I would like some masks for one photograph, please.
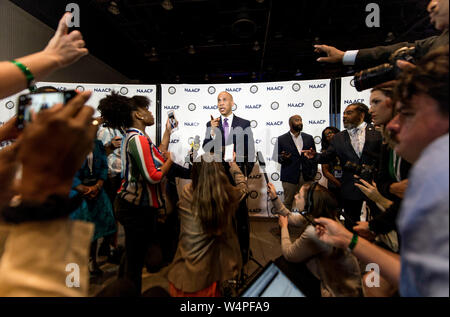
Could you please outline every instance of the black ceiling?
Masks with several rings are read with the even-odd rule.
[[[423,38],[436,33],[426,18],[427,0],[379,0],[373,1],[337,0],[172,0],[173,9],[168,11],[161,6],[162,0],[116,0],[120,14],[114,15],[108,10],[111,0],[78,0],[81,16],[80,29],[91,53],[128,77],[144,83],[169,83],[241,82],[328,78],[347,76],[353,72],[349,67],[324,65],[315,61],[318,55],[314,53],[312,45],[318,42],[335,46],[343,50],[367,47]],[[16,4],[48,25],[55,28],[69,1],[33,0],[11,0]],[[368,14],[365,10],[367,3],[379,4],[381,26],[377,28],[366,28],[365,21]],[[386,42],[389,31],[395,36],[391,42]],[[255,50],[255,42],[259,43],[260,50]],[[193,44],[193,51],[188,49]]]

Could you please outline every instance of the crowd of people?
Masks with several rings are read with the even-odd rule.
[[[101,117],[93,118],[94,109],[87,105],[91,92],[79,92],[72,100],[37,113],[24,129],[18,129],[16,116],[0,127],[0,141],[15,140],[0,152],[0,281],[0,296],[88,296],[90,276],[101,274],[96,255],[104,255],[121,266],[117,281],[102,291],[103,296],[136,295],[186,297],[214,297],[227,295],[223,282],[240,280],[248,255],[248,242],[242,232],[248,224],[245,202],[248,193],[247,178],[253,168],[254,143],[249,121],[232,114],[233,96],[227,92],[218,93],[219,116],[208,121],[202,156],[193,149],[189,168],[177,165],[168,151],[173,124],[168,118],[160,145],[155,144],[145,131],[146,127],[154,125],[155,119],[149,108],[150,100],[142,96],[126,97],[114,92],[102,99],[98,106]],[[432,22],[442,35],[414,43],[419,52],[417,64],[399,62],[400,74],[395,80],[372,87],[370,94],[370,107],[362,103],[348,104],[343,113],[344,130],[329,126],[322,131],[322,150],[317,154],[312,136],[303,132],[302,116],[289,117],[289,132],[278,137],[272,158],[280,164],[285,199],[282,203],[273,184],[267,183],[268,198],[272,201],[281,231],[280,248],[282,255],[276,262],[294,283],[310,296],[449,296],[449,256],[449,138],[448,87],[449,81],[448,0],[432,0],[428,6]],[[74,63],[88,52],[79,31],[68,32],[67,13],[60,21],[57,31],[43,51],[9,62],[0,62],[0,99],[32,86],[33,79],[40,80],[53,71]],[[327,53],[320,61],[352,63],[363,67],[386,60],[397,48],[411,44],[400,43],[392,46],[344,52],[330,46],[318,45],[315,50]],[[157,271],[168,265],[168,291],[142,292],[142,270]],[[170,238],[161,239],[161,223],[167,220],[167,214],[175,216]],[[67,264],[76,265],[80,277],[69,281],[78,287],[68,287]],[[178,193],[171,184],[174,177],[191,178],[190,182]],[[328,183],[321,185],[314,181],[318,163],[322,165],[322,171]],[[125,239],[124,252],[120,252],[117,234],[120,226],[124,227]],[[300,236],[293,242],[289,232],[289,225],[300,227]],[[221,151],[233,143],[233,158],[225,160]],[[373,265],[377,266],[376,286],[368,281],[374,278]]]

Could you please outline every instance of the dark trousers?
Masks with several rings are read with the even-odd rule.
[[[343,225],[349,230],[353,232],[353,226],[357,224],[355,222],[360,221],[362,204],[363,204],[363,200],[354,200],[342,199],[342,206],[346,215],[346,218]],[[347,218],[348,216],[350,219]]]
[[[155,233],[157,210],[154,208],[137,206],[117,197],[115,203],[116,218],[123,225],[125,233],[125,252],[126,256],[125,267],[125,278],[126,278],[133,282],[139,294],[141,293],[142,275],[142,270],[144,266],[148,249],[152,241],[156,240]]]

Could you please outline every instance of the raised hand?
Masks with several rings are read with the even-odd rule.
[[[338,49],[332,46],[324,45],[314,45],[314,52],[317,53],[326,53],[328,57],[320,57],[316,60],[319,62],[334,63],[338,63],[342,62],[343,58],[345,52]]]

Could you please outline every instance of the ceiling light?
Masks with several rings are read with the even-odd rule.
[[[261,48],[258,41],[255,41],[253,48],[254,51],[259,51]]]
[[[120,11],[118,5],[116,1],[110,1],[110,2],[107,9],[111,14],[115,15],[119,15],[120,13]]]
[[[162,1],[161,5],[165,10],[169,10],[168,11],[173,9],[173,5],[171,0],[164,0],[165,1]]]
[[[187,54],[193,55],[197,52],[196,51],[194,47],[194,45],[190,45],[187,52],[189,53]]]

